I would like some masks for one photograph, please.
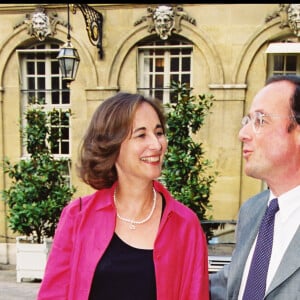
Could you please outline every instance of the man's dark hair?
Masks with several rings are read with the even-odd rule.
[[[288,81],[294,84],[295,86],[295,90],[290,100],[291,110],[296,122],[300,125],[300,76],[294,75],[274,75],[267,79],[265,86],[275,82],[282,81]]]

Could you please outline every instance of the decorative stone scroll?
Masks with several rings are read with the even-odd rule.
[[[21,22],[14,26],[14,30],[24,24],[28,25],[27,26],[29,36],[35,36],[38,40],[43,41],[44,41],[46,37],[55,35],[56,33],[56,25],[59,24],[64,25],[62,26],[67,26],[67,22],[64,21],[60,19],[56,13],[54,13],[47,15],[44,8],[40,7],[36,7],[36,11],[30,14],[26,14],[25,19]]]
[[[275,11],[271,14],[266,17],[265,22],[269,22],[275,18],[280,17],[280,24],[279,26],[281,29],[289,26],[295,36],[300,37],[300,4],[279,4],[279,9]]]

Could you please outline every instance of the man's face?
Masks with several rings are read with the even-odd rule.
[[[240,129],[239,138],[243,144],[243,156],[245,160],[245,173],[249,176],[264,180],[270,185],[287,180],[299,169],[300,160],[299,137],[299,128],[298,124],[295,129],[288,131],[289,126],[293,124],[290,107],[290,100],[295,88],[289,81],[282,81],[272,83],[265,87],[255,96],[249,112],[250,122]],[[257,112],[264,114],[259,130],[254,130],[253,123]]]

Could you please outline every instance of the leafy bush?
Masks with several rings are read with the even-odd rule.
[[[75,191],[74,187],[69,185],[65,175],[68,174],[68,159],[55,159],[49,149],[53,149],[61,135],[59,130],[52,130],[59,122],[58,116],[60,111],[54,109],[49,112],[44,111],[42,106],[38,105],[33,105],[25,113],[26,126],[21,126],[21,130],[25,143],[26,149],[29,154],[28,158],[21,159],[18,163],[12,164],[9,159],[5,159],[3,166],[4,171],[12,180],[10,187],[2,192],[3,199],[7,204],[9,208],[8,218],[9,226],[13,232],[31,237],[40,244],[44,238],[53,237],[62,210],[71,198]]]
[[[196,134],[204,123],[205,118],[213,104],[214,97],[210,95],[199,95],[197,96],[191,95],[192,89],[183,84],[172,82],[173,95],[172,99],[174,103],[167,104],[167,124],[168,150],[165,157],[164,166],[161,179],[175,198],[189,207],[196,212],[200,220],[206,220],[210,218],[207,214],[207,210],[212,209],[209,200],[211,186],[215,181],[216,171],[209,174],[208,170],[212,167],[212,162],[204,157],[204,152],[202,143],[196,143],[190,134]]]

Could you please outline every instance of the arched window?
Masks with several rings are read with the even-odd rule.
[[[147,96],[156,97],[163,100],[164,103],[172,102],[172,92],[170,89],[170,83],[173,81],[185,83],[189,86],[192,86],[192,59],[193,47],[191,43],[181,38],[175,37],[167,41],[147,41],[141,42],[138,46],[138,91]]]
[[[59,44],[53,43],[39,43],[27,49],[18,50],[21,68],[20,72],[21,88],[21,113],[23,117],[29,104],[40,103],[45,110],[50,111],[55,109],[57,113],[53,121],[51,119],[51,132],[59,131],[60,138],[51,146],[51,153],[58,157],[62,156],[66,157],[70,157],[70,92],[65,83],[61,78],[57,57],[59,50]],[[23,156],[26,155],[26,150],[23,146]]]
[[[268,76],[275,75],[300,75],[300,43],[296,42],[291,42],[293,40],[289,39],[281,42],[275,43],[270,43],[267,48],[266,52],[268,56]]]

